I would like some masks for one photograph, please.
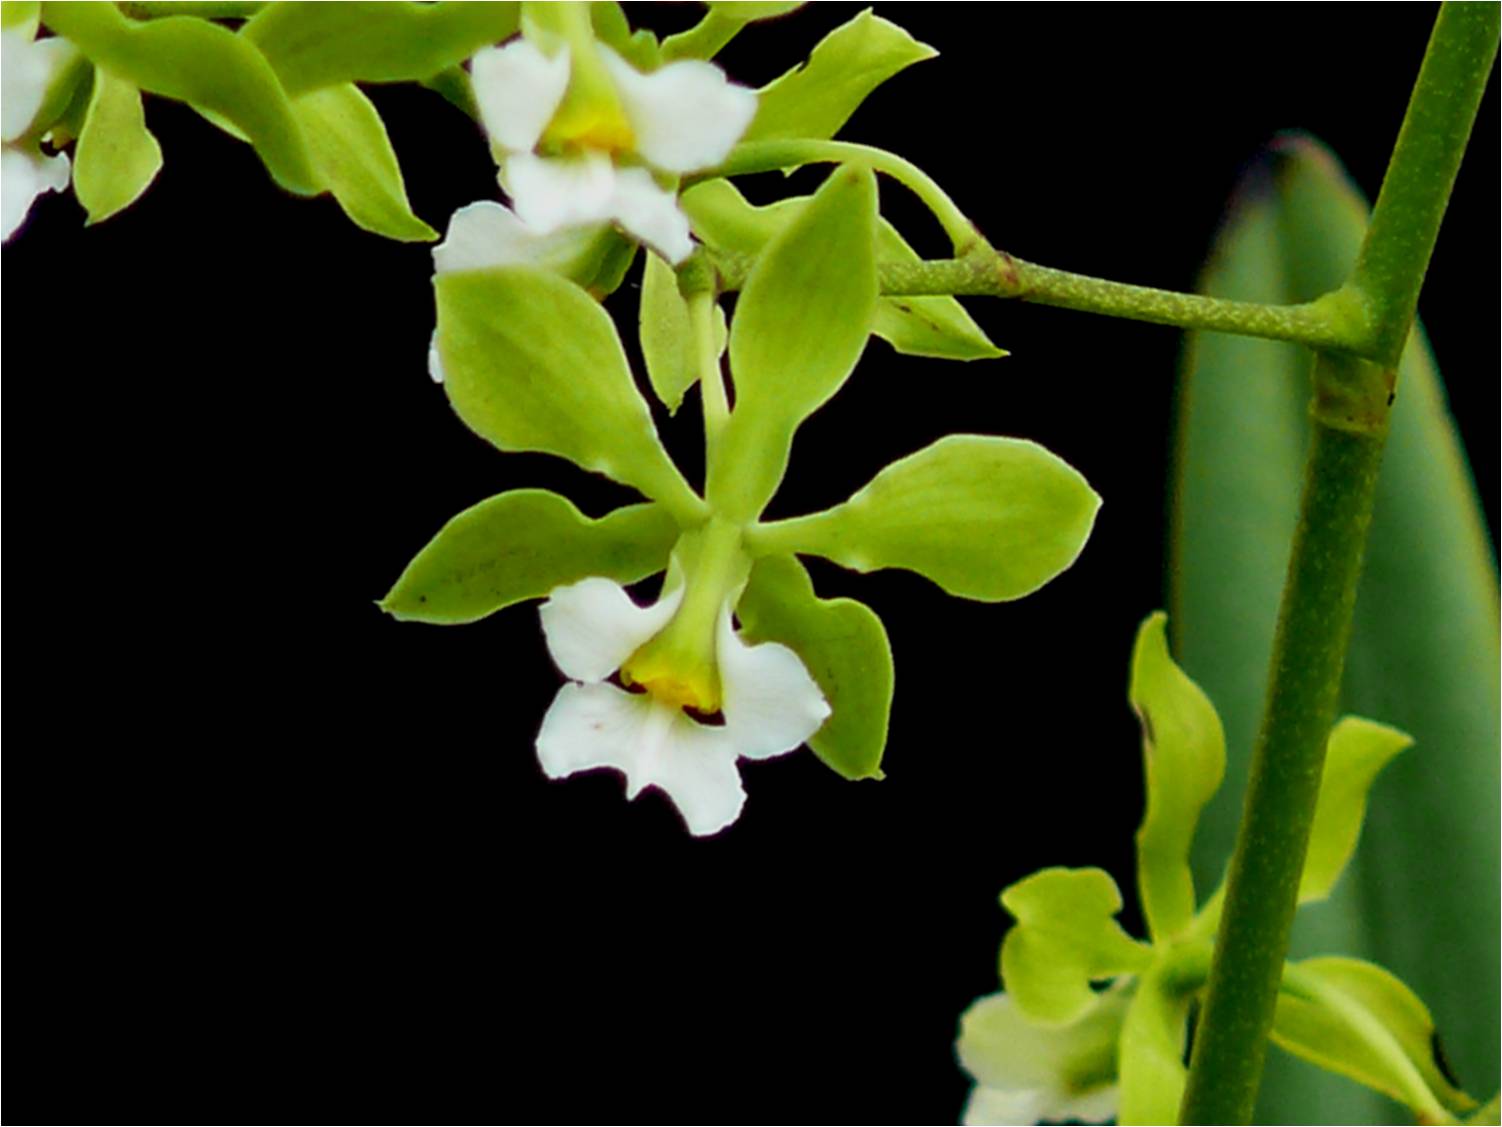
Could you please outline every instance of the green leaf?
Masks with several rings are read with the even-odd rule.
[[[879,297],[870,331],[886,340],[898,353],[959,360],[994,358],[1007,354],[992,343],[955,298],[945,296]],[[680,200],[696,234],[714,250],[755,258],[773,237],[797,216],[808,197],[787,199],[759,207],[751,205],[730,181],[721,179],[703,182],[686,191]],[[920,262],[920,257],[886,220],[880,219],[876,235],[877,262]]]
[[[1412,745],[1412,738],[1394,728],[1357,717],[1346,717],[1337,722],[1329,738],[1319,797],[1299,893],[1300,904],[1326,899],[1354,854],[1366,811],[1368,793],[1378,774],[1395,755]]]
[[[720,16],[738,23],[744,23],[774,18],[791,12],[803,6],[806,0],[709,0],[707,7]]]
[[[882,778],[881,761],[886,742],[894,676],[890,646],[881,619],[865,605],[851,599],[818,599],[805,569],[791,556],[775,556],[758,559],[736,610],[748,640],[780,642],[796,652],[818,684],[833,712],[808,743],[824,763],[846,779]]]
[[[645,264],[639,310],[640,342],[650,382],[656,395],[671,413],[676,413],[687,391],[699,379],[688,306],[680,292],[674,270],[659,255],[647,254]]]
[[[1452,1122],[1476,1108],[1477,1102],[1451,1082],[1437,1054],[1437,1038],[1433,1020],[1421,1000],[1396,976],[1371,963],[1342,956],[1308,959],[1288,967],[1278,1000],[1271,1040],[1288,1051],[1385,1094],[1409,1107],[1422,1123]]]
[[[225,28],[197,18],[175,16],[140,24],[126,20],[110,3],[48,2],[43,7],[44,23],[56,33],[70,40],[99,67],[145,91],[184,102],[229,120],[250,140],[273,177],[287,190],[304,195],[316,194],[321,187],[288,98],[260,52]]]
[[[1370,800],[1362,847],[1327,903],[1300,913],[1294,929],[1294,953],[1344,950],[1389,965],[1425,997],[1447,1032],[1459,1074],[1478,1088],[1496,1089],[1498,1074],[1498,1024],[1474,999],[1499,995],[1499,780],[1497,573],[1474,489],[1446,406],[1443,387],[1421,331],[1415,330],[1403,359],[1347,662],[1342,709],[1379,717],[1414,735],[1419,751],[1399,758]],[[1308,354],[1296,347],[1205,333],[1190,346],[1182,378],[1181,452],[1175,508],[1175,626],[1181,660],[1216,701],[1227,727],[1227,783],[1205,813],[1196,845],[1196,875],[1218,880],[1234,839],[1297,507],[1307,431]],[[1286,138],[1247,179],[1203,286],[1219,296],[1281,303],[1310,299],[1339,285],[1356,259],[1366,208],[1330,153],[1306,138]],[[1306,1121],[1312,1106],[1331,1122],[1378,1122],[1396,1112],[1382,1100],[1286,1058],[1272,1059],[1257,1118],[1269,1122]],[[1443,865],[1436,866],[1434,842],[1445,842]]]
[[[951,594],[983,601],[1005,601],[1028,595],[1062,572],[1077,558],[1091,530],[1100,500],[1079,473],[1038,444],[1020,439],[953,434],[885,468],[849,501],[820,513],[762,526],[751,535],[754,550],[818,554],[860,572],[895,567],[918,571]]]
[[[1156,963],[1137,980],[1121,1029],[1119,1065],[1120,1083],[1120,1105],[1117,1118],[1119,1124],[1177,1124],[1179,1107],[1188,1077],[1184,1057],[1192,993],[1174,989],[1164,966]]]
[[[75,152],[74,187],[80,203],[87,210],[90,224],[102,221],[133,203],[145,191],[162,165],[162,149],[145,124],[139,89],[128,82],[115,77],[103,69],[96,69],[88,113]]]
[[[508,38],[519,29],[518,3],[460,3],[370,2],[348,0],[338,3],[274,3],[246,23],[240,34],[258,46],[291,95],[314,89],[351,82],[392,82],[427,79],[466,60],[480,48]]]
[[[1157,611],[1139,629],[1133,653],[1129,698],[1142,726],[1147,810],[1137,834],[1138,879],[1143,909],[1155,941],[1164,942],[1180,937],[1195,914],[1196,899],[1189,861],[1190,848],[1201,811],[1219,787],[1225,768],[1225,739],[1219,717],[1207,696],[1173,661],[1168,650],[1165,615]]]
[[[868,9],[828,34],[814,49],[806,63],[786,73],[761,90],[757,114],[743,140],[748,141],[788,138],[831,139],[875,88],[911,64],[936,56],[936,50],[919,42],[895,24],[875,16]]]
[[[1090,983],[1145,968],[1152,960],[1152,949],[1131,938],[1113,918],[1123,907],[1119,890],[1110,875],[1099,869],[1056,868],[1043,869],[1004,890],[1000,902],[1018,921],[1004,939],[1001,956],[1002,975],[1007,992],[1028,1019],[1050,1025],[1067,1025],[1085,1015],[1098,1001]]]
[[[634,487],[672,507],[676,515],[695,513],[700,505],[663,449],[647,407],[635,387],[620,340],[608,314],[576,285],[545,270],[519,266],[436,276],[438,343],[448,397],[465,424],[503,450],[550,452]]]
[[[361,228],[401,241],[430,241],[438,238],[438,233],[413,214],[408,203],[401,171],[380,115],[367,98],[352,84],[331,86],[300,96],[292,104],[302,127],[317,175],[352,221]]]
[[[876,203],[875,176],[868,170],[844,166],[832,174],[800,214],[770,242],[749,275],[737,304],[728,342],[736,402],[709,468],[708,489],[713,504],[728,520],[747,521],[759,515],[783,478],[795,430],[801,421],[836,393],[852,371],[863,350],[877,294],[873,239]]]
[[[523,600],[543,597],[555,588],[592,576],[605,576],[626,585],[663,569],[680,529],[660,505],[640,504],[619,509],[597,520],[585,517],[565,498],[543,490],[518,490],[494,496],[456,515],[414,558],[379,605],[399,620],[444,624],[470,623]]]

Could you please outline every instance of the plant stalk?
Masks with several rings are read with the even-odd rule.
[[[1253,1114],[1319,788],[1329,730],[1334,719],[1398,359],[1415,315],[1417,297],[1483,92],[1497,54],[1498,5],[1445,3],[1437,20],[1353,279],[1339,292],[1364,308],[1367,362],[1327,352],[1316,359],[1312,438],[1299,519],[1275,635],[1267,700],[1253,758],[1244,814],[1231,864],[1207,993],[1179,1120],[1191,1124],[1246,1124]]]

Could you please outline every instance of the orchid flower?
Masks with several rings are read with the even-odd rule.
[[[681,60],[644,75],[603,44],[591,44],[590,56],[581,61],[572,47],[561,43],[550,56],[526,38],[482,51],[472,59],[473,88],[485,127],[500,153],[503,177],[521,223],[541,237],[572,226],[614,222],[676,264],[693,250],[687,221],[673,192],[661,186],[654,172],[673,177],[720,163],[750,124],[758,106],[754,91],[728,82],[720,69],[703,61]]]
[[[977,1081],[964,1112],[963,1123],[970,1127],[1073,1121],[1102,1124],[1116,1116],[1119,1104],[1116,1053],[1127,998],[1120,988],[1103,993],[1095,1006],[1079,1020],[1062,1027],[1041,1026],[1027,1019],[1005,992],[978,999],[964,1015],[957,1049],[961,1062]]]
[[[736,760],[769,758],[794,750],[815,733],[831,712],[817,686],[793,650],[776,643],[746,645],[732,627],[731,598],[722,600],[714,617],[714,670],[678,669],[652,658],[652,641],[664,637],[685,603],[681,584],[649,607],[639,607],[619,585],[604,578],[591,578],[554,590],[540,611],[549,651],[559,668],[573,682],[562,687],[544,719],[536,744],[541,765],[551,779],[605,766],[624,773],[630,799],[648,787],[658,787],[675,803],[693,835],[716,834],[736,819],[746,799]],[[724,725],[706,724],[684,710],[714,711],[717,703]],[[621,680],[641,691],[632,692],[606,681],[619,670]]]
[[[3,240],[7,242],[20,227],[36,198],[45,192],[66,190],[70,180],[70,167],[66,154],[45,155],[31,134],[51,83],[72,53],[72,45],[57,37],[34,41],[32,28],[14,25],[0,30],[0,113],[0,140],[4,140],[0,157],[0,218],[3,222]]]

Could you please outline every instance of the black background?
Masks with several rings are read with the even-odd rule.
[[[538,723],[559,683],[530,606],[460,629],[396,624],[372,603],[451,514],[507,487],[556,487],[595,515],[631,497],[626,490],[541,456],[501,455],[463,428],[424,371],[432,314],[429,250],[357,231],[328,199],[298,200],[274,188],[252,154],[180,106],[152,99],[147,114],[166,151],[166,169],[136,207],[88,231],[73,197],[45,197],[4,255],[4,363],[11,414],[11,566],[13,735],[8,765],[12,1114],[24,1092],[30,1118],[952,1122],[968,1088],[950,1049],[961,1009],[995,987],[1001,888],[1042,864],[1104,864],[1122,881],[1134,930],[1130,843],[1141,805],[1137,732],[1123,695],[1134,627],[1163,601],[1163,513],[1177,333],[1044,308],[976,300],[973,312],[1012,358],[969,366],[896,357],[877,341],[845,391],[801,429],[778,515],[840,501],[889,461],[952,431],[989,431],[1038,439],[1083,471],[1106,501],[1080,563],[1035,597],[1007,606],[962,603],[906,572],[859,576],[814,564],[819,591],[862,598],[886,619],[898,669],[884,783],[843,783],[806,752],[743,768],[750,799],[739,822],[718,838],[694,841],[655,791],[628,805],[613,773],[546,782],[531,750]],[[1033,261],[1158,286],[1189,288],[1241,167],[1278,128],[1305,127],[1331,143],[1374,196],[1434,11],[1430,5],[891,6],[878,9],[942,51],[874,94],[842,135],[904,153],[942,182],[996,244]],[[1421,304],[1496,528],[1498,111],[1490,90]],[[456,206],[496,195],[493,166],[475,126],[427,90],[376,88],[417,212],[441,229]],[[731,75],[756,85],[781,72],[856,8],[825,3],[747,33],[723,55]],[[890,184],[883,205],[924,253],[945,252],[934,224]],[[694,400],[663,431],[692,476],[699,472]],[[693,10],[648,4],[633,15],[659,29],[685,27]],[[634,279],[611,303],[629,331]]]

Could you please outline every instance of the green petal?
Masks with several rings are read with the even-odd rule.
[[[861,572],[897,566],[921,573],[954,595],[986,601],[1006,601],[1032,593],[1069,566],[1084,547],[1100,501],[1081,475],[1042,447],[1024,440],[956,434],[887,467],[849,501],[818,514],[763,526],[752,533],[753,550],[818,554]]]
[[[140,92],[134,85],[96,67],[88,112],[76,147],[73,184],[79,201],[88,213],[90,224],[102,221],[133,203],[149,186],[162,165],[162,149],[145,124]]]
[[[832,138],[876,87],[913,63],[937,56],[936,50],[917,41],[895,24],[875,16],[868,9],[828,34],[814,49],[806,63],[793,69],[759,91],[758,112],[743,140],[747,141],[783,138]]]
[[[639,311],[640,342],[650,382],[659,400],[674,414],[687,391],[698,379],[688,306],[679,290],[675,271],[659,255],[647,254],[645,262]]]
[[[1146,619],[1139,631],[1133,653],[1129,699],[1141,722],[1146,784],[1146,813],[1137,834],[1138,879],[1144,913],[1155,941],[1164,942],[1178,937],[1191,922],[1197,904],[1188,856],[1200,813],[1219,787],[1225,768],[1225,741],[1220,719],[1206,694],[1174,663],[1167,648],[1166,616],[1159,611]]]
[[[302,127],[316,172],[351,220],[361,228],[401,241],[432,241],[439,234],[410,211],[402,175],[382,119],[370,101],[352,84],[328,86],[297,98],[292,105]]]
[[[879,297],[870,331],[887,341],[898,353],[959,360],[1004,357],[955,298],[945,296]],[[697,236],[715,251],[755,258],[773,237],[797,216],[808,197],[797,197],[758,207],[749,203],[730,181],[721,179],[697,184],[684,193],[680,200]],[[879,218],[876,236],[877,262],[915,262],[921,259],[889,222]]]
[[[1343,717],[1335,726],[1329,738],[1319,797],[1300,888],[1300,904],[1327,898],[1355,851],[1366,810],[1368,793],[1378,773],[1395,756],[1413,743],[1410,736],[1393,728],[1357,717]]]
[[[634,487],[665,504],[682,520],[702,516],[702,507],[663,449],[647,407],[634,385],[614,324],[601,306],[571,282],[547,271],[517,266],[436,276],[438,313],[437,339],[449,400],[468,426],[503,450],[550,452]]]
[[[1156,965],[1144,973],[1137,983],[1122,1026],[1119,1061],[1121,1097],[1118,1119],[1119,1124],[1177,1124],[1179,1107],[1187,1080],[1184,1056],[1192,993],[1174,990],[1163,967]]]
[[[621,508],[597,520],[585,517],[565,498],[543,490],[518,490],[494,496],[457,515],[414,558],[379,605],[399,620],[444,624],[469,623],[523,600],[542,597],[555,588],[593,576],[604,576],[626,585],[663,569],[680,530],[659,505],[643,504]]]
[[[736,402],[711,463],[708,488],[712,503],[729,520],[744,521],[755,518],[773,495],[785,471],[794,432],[803,419],[835,394],[852,371],[863,350],[877,294],[873,239],[876,203],[875,178],[869,170],[847,167],[835,171],[794,221],[777,234],[756,263],[739,298],[730,331],[729,350]]]
[[[241,34],[260,49],[290,94],[351,82],[389,82],[426,79],[471,57],[478,49],[509,37],[519,28],[518,3],[468,3],[362,2],[346,0],[339,3],[276,3],[267,7],[244,25]]]
[[[126,20],[110,3],[44,3],[43,14],[45,25],[71,41],[98,66],[145,91],[178,100],[229,120],[248,138],[275,179],[288,190],[307,196],[322,189],[291,106],[274,72],[257,49],[222,26],[191,17],[171,17],[139,24]]]
[[[1276,1044],[1322,1067],[1344,1075],[1407,1105],[1422,1122],[1446,1122],[1474,1110],[1476,1101],[1450,1082],[1436,1052],[1436,1026],[1424,1004],[1403,982],[1382,968],[1360,960],[1341,957],[1308,958],[1287,968],[1278,1000],[1272,1038]]]
[[[1049,868],[1038,872],[1009,887],[1001,896],[1001,903],[1018,921],[1006,936],[1002,947],[1001,967],[1006,990],[1026,1016],[1040,1023],[1063,1026],[1080,1018],[1097,1003],[1090,983],[1141,969],[1152,961],[1152,950],[1132,939],[1113,918],[1122,908],[1121,894],[1110,875],[1099,869]]]
[[[846,779],[883,778],[880,765],[886,741],[894,678],[890,646],[881,619],[865,605],[848,598],[828,600],[817,598],[805,569],[793,557],[777,556],[758,559],[736,610],[749,640],[781,642],[797,653],[819,686],[833,712],[808,744],[824,763]]]

